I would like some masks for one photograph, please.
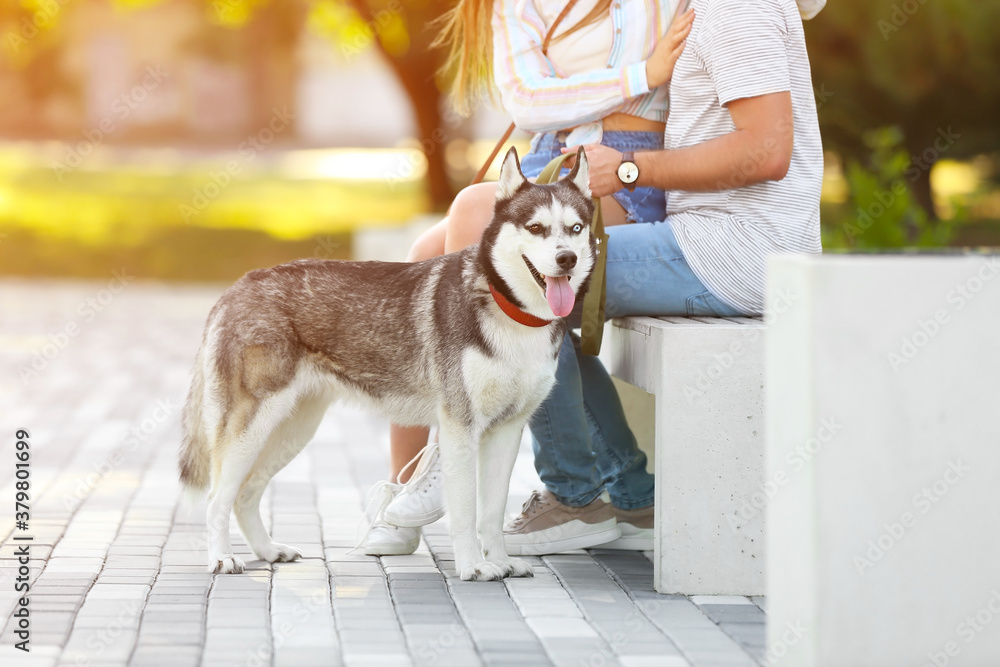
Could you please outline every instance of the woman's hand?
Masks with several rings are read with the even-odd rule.
[[[694,10],[691,9],[675,19],[667,33],[657,44],[653,52],[646,61],[646,74],[648,87],[652,89],[668,83],[672,76],[675,65],[683,50],[694,19]]]

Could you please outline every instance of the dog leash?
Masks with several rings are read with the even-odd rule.
[[[608,236],[605,232],[600,198],[593,197],[594,211],[591,229],[597,243],[597,257],[590,278],[590,286],[584,298],[581,322],[581,351],[585,354],[595,356],[599,354],[603,336],[605,316],[606,284],[606,252]],[[564,162],[571,157],[576,157],[576,153],[566,153],[551,160],[536,178],[536,184],[549,184],[558,180]]]

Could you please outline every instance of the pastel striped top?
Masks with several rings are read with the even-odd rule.
[[[665,123],[668,106],[668,85],[649,91],[645,74],[645,61],[669,25],[677,0],[616,0],[610,8],[610,19],[613,29],[610,51],[600,68],[570,73],[571,66],[560,68],[541,53],[541,46],[549,27],[565,6],[565,0],[495,0],[493,22],[494,77],[505,109],[520,129],[536,133],[554,131],[595,122],[615,111]],[[580,2],[557,29],[557,35],[571,28],[593,6],[593,2]]]

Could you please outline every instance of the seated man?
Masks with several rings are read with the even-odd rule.
[[[666,221],[608,228],[607,315],[737,316],[762,313],[766,256],[773,253],[821,253],[819,211],[823,157],[802,23],[795,0],[694,0],[695,22],[674,72],[664,150],[623,154],[603,146],[587,146],[593,195],[606,196],[626,186],[650,186],[669,190]],[[505,538],[511,555],[544,553],[595,546],[652,549],[653,478],[627,424],[610,378],[598,359],[582,355],[567,337],[560,354],[556,387],[531,422],[536,467],[547,490],[532,495],[520,515],[505,526]]]

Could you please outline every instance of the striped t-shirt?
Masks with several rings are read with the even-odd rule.
[[[763,312],[766,255],[774,253],[821,253],[819,203],[823,172],[823,155],[802,23],[795,0],[693,0],[696,18],[685,49],[675,67],[670,89],[672,102],[665,134],[665,149],[676,149],[699,144],[735,130],[726,104],[734,100],[790,90],[792,100],[794,136],[791,164],[784,179],[741,187],[761,156],[748,156],[739,170],[719,182],[720,189],[710,192],[669,191],[667,219],[692,270],[719,299],[750,315]]]

